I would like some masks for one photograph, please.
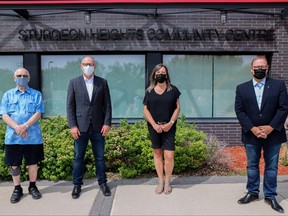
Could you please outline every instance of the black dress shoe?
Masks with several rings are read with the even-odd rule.
[[[73,199],[78,199],[80,197],[81,189],[81,185],[75,185],[73,189],[72,194],[71,194]]]
[[[255,200],[258,200],[259,198],[259,196],[254,194],[252,194],[248,192],[244,197],[238,200],[238,204],[247,204]]]
[[[30,195],[32,195],[32,198],[35,199],[40,199],[42,196],[40,192],[37,187],[33,187],[28,189]]]
[[[280,206],[275,198],[269,198],[265,197],[265,202],[273,208],[271,209],[273,209],[278,212],[280,213],[284,213],[284,209]]]
[[[11,203],[15,203],[19,202],[21,198],[23,195],[23,189],[21,188],[19,189],[14,189],[14,190],[11,196],[10,201]]]
[[[104,183],[100,185],[100,189],[102,192],[104,196],[110,196],[111,194],[111,192],[107,184],[105,183]]]

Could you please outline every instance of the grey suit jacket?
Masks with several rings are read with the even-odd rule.
[[[93,128],[98,132],[100,132],[103,125],[107,125],[111,126],[112,111],[110,93],[107,81],[100,77],[94,75],[93,91],[92,96],[91,102],[90,103],[88,92],[85,83],[83,75],[72,79],[71,79],[68,86],[67,97],[66,105],[67,103],[67,109],[68,127],[71,128],[76,126],[82,132],[87,132],[89,127],[90,122],[92,122]]]

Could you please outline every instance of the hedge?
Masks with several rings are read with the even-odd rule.
[[[129,124],[127,120],[123,119],[119,125],[112,127],[106,139],[105,148],[105,153],[107,172],[119,173],[124,178],[133,178],[142,174],[155,172],[153,157],[153,152],[150,141],[146,121],[138,121],[133,124]],[[40,120],[40,124],[43,136],[45,159],[39,165],[39,179],[54,180],[72,180],[73,148],[73,141],[67,123],[66,117],[59,117],[48,118]],[[179,173],[198,168],[204,165],[209,159],[213,153],[207,149],[207,145],[205,144],[206,134],[197,130],[195,125],[185,123],[185,118],[183,115],[177,122],[177,127],[175,143],[176,147],[175,152],[175,160],[174,173]],[[5,123],[0,120],[0,180],[10,180],[9,167],[4,165],[4,147]],[[85,161],[85,178],[90,178],[95,177],[95,168],[91,145],[88,145]],[[28,179],[28,174],[23,163],[22,168],[22,179]]]

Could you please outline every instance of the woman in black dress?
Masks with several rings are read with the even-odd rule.
[[[154,162],[159,181],[158,185],[155,191],[156,194],[160,194],[164,191],[164,194],[170,194],[172,190],[170,183],[170,179],[173,171],[174,165],[175,138],[176,128],[176,123],[180,110],[180,99],[179,101],[180,92],[177,87],[171,84],[170,78],[167,67],[161,63],[155,66],[150,77],[150,85],[147,90],[143,101],[144,107],[144,115],[148,123],[148,128],[154,152]],[[163,161],[163,155],[164,157],[164,164]]]

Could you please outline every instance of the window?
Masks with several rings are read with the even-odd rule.
[[[181,112],[188,118],[216,118],[235,117],[234,106],[235,94],[236,86],[245,81],[251,80],[250,65],[252,59],[257,55],[163,55],[163,62],[168,68],[171,78],[171,82],[177,86],[182,94],[180,95],[181,107]]]
[[[137,118],[143,116],[143,107],[142,102],[145,92],[145,55],[137,55],[90,55],[95,59],[97,67],[94,75],[96,75],[107,79],[110,90],[113,111],[112,116],[114,118]],[[71,78],[81,75],[81,71],[80,66],[83,55],[43,55],[41,58],[42,82],[42,90],[45,107],[45,116],[55,116],[59,115],[66,116],[66,99],[68,83]]]
[[[14,56],[2,55],[4,56],[0,56],[0,78],[1,76],[0,83],[0,98],[1,100],[3,96],[6,91],[15,87],[16,87],[16,84],[13,78],[14,73],[16,69],[24,67],[23,66],[23,56],[21,55]]]
[[[251,80],[250,65],[251,61],[257,55],[163,55],[163,63],[167,65],[171,76],[172,84],[176,85],[181,92],[181,112],[188,118],[235,118],[234,108],[235,92],[237,85],[245,81]],[[93,55],[96,62],[97,68],[95,74],[108,80],[111,96],[113,112],[112,118],[143,118],[143,106],[142,102],[145,92],[145,55],[133,55]],[[71,78],[81,75],[80,65],[83,55],[42,55],[41,59],[42,79],[42,90],[45,106],[45,116],[55,116],[59,115],[66,116],[66,99],[68,83]]]

